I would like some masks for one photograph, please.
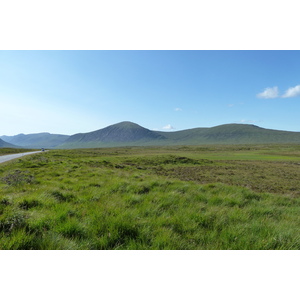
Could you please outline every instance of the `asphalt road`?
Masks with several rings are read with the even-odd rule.
[[[11,160],[22,157],[28,155],[43,152],[41,151],[35,151],[33,152],[29,152],[14,154],[0,156],[0,163],[1,163]]]

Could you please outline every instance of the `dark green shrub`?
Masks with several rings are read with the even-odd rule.
[[[8,198],[5,197],[0,200],[0,205],[2,205],[6,206],[11,205],[11,204]]]
[[[23,200],[20,204],[19,202],[19,207],[22,209],[27,210],[31,208],[36,207],[40,205],[40,202],[37,200],[25,200],[27,199]]]
[[[1,219],[0,220],[0,232],[3,232],[8,234],[12,232],[15,229],[21,228],[25,226],[26,225],[25,218],[24,214],[21,213],[17,211],[13,211],[9,213]]]

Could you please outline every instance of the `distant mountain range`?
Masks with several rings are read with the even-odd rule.
[[[6,142],[1,139],[0,140],[0,148],[14,148],[18,146],[16,146]]]
[[[155,131],[147,129],[137,124],[130,122],[122,122],[88,133],[79,133],[71,136],[45,133],[24,135],[24,134],[13,136],[4,136],[0,137],[3,143],[10,143],[20,147],[31,148],[56,148],[60,149],[83,148],[108,147],[137,146],[155,146],[178,145],[194,145],[217,144],[260,144],[277,143],[275,144],[291,143],[300,144],[300,132],[295,132],[265,129],[254,125],[238,124],[229,124],[217,126],[209,128],[197,128],[179,131],[169,132]],[[0,147],[7,147],[2,145],[0,139]]]
[[[55,134],[45,133],[37,133],[35,134],[20,134],[13,136],[0,136],[0,137],[3,141],[14,145],[19,147],[28,148],[54,148],[65,142],[68,137],[70,136],[66,135]]]

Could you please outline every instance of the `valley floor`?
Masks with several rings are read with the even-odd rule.
[[[0,249],[300,249],[299,217],[300,209],[300,145],[270,145],[240,146],[187,146],[165,147],[132,147],[101,149],[55,150],[26,157],[1,165],[0,173]]]

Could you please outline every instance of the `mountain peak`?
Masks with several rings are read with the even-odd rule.
[[[109,126],[110,127],[114,127],[128,129],[139,128],[143,128],[143,127],[135,123],[128,121],[124,121],[120,122],[116,124]]]
[[[87,133],[81,134],[76,134],[70,137],[66,142],[67,143],[79,144],[86,143],[92,145],[97,144],[98,146],[105,145],[112,145],[110,146],[119,145],[136,145],[136,143],[151,142],[155,140],[166,139],[158,133],[154,132],[139,125],[135,123],[127,121],[124,121],[119,123],[109,126],[99,130]]]

